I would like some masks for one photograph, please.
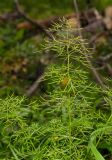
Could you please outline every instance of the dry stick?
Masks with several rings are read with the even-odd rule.
[[[112,58],[112,53],[109,54],[103,57],[102,56],[98,58],[100,59],[100,60],[104,62],[107,61]]]
[[[39,77],[30,87],[26,93],[26,97],[27,95],[28,97],[33,95],[33,94],[37,89],[42,81],[44,77],[44,75],[43,75]]]
[[[45,33],[45,35],[49,38],[53,40],[53,37],[51,33],[47,31],[45,27],[40,24],[36,21],[32,19],[27,15],[26,14],[21,8],[19,2],[19,0],[15,0],[15,3],[17,11],[23,18],[32,24],[38,29],[44,33]],[[42,81],[42,80],[44,76],[45,75],[41,75],[30,87],[26,93],[26,96],[31,96],[37,89]]]
[[[33,24],[31,21],[32,21],[31,17],[29,22],[29,20],[27,20],[24,22],[23,23],[24,27],[26,24],[26,26],[30,26],[32,29],[32,26],[36,25],[37,28],[39,29],[37,26],[38,23],[38,26],[41,26],[41,30],[44,27],[44,31],[46,32],[46,30],[45,29],[52,26],[55,22],[56,23],[60,22],[60,19],[63,17],[59,16],[61,17],[55,17],[49,18],[51,19],[36,21],[38,20],[33,20]],[[86,32],[89,32],[96,33],[97,28],[103,28],[101,29],[105,28],[105,25],[102,19],[98,20],[97,20],[93,23],[88,25],[82,29],[82,34]],[[23,17],[23,14],[21,14],[21,16],[19,11],[19,13],[15,12],[13,13],[7,13],[3,15],[0,15],[0,21],[5,22],[12,20],[16,20],[15,19]],[[75,17],[76,17],[76,14],[73,14],[73,13],[69,15],[65,15],[65,18],[68,19]],[[32,34],[33,37],[35,35],[39,33],[36,30],[35,33]],[[18,26],[17,24],[17,29],[21,29]],[[93,42],[94,40],[94,36],[92,40]],[[25,16],[27,15],[24,12]],[[43,30],[42,30],[39,31],[43,32]],[[27,18],[29,18],[28,15]],[[21,12],[23,13],[23,11]],[[26,19],[25,17],[24,19]],[[101,34],[103,34],[102,32]],[[52,36],[51,34],[50,36]],[[16,5],[17,7],[17,4]]]
[[[109,54],[103,57],[101,57],[103,56],[99,57],[99,59],[102,63],[104,65],[98,69],[101,69],[107,68],[108,71],[111,76],[112,76],[112,68],[108,61],[112,58],[112,53]]]
[[[40,83],[44,80],[44,76],[46,76],[44,74],[48,65],[48,63],[49,65],[51,61],[54,57],[54,54],[52,57],[51,55],[46,53],[44,56],[42,56],[40,60],[38,66],[40,67],[39,70],[40,68],[39,72],[38,74],[37,72],[38,76],[36,79],[26,92],[26,96],[28,96],[28,97],[33,95],[39,87]]]
[[[19,0],[15,0],[15,4],[18,14],[19,14],[26,20],[32,24],[36,27],[38,28],[36,29],[38,29],[44,33],[45,33],[45,35],[51,39],[53,39],[53,37],[51,33],[47,31],[45,27],[40,24],[36,21],[32,19],[27,15],[26,14],[21,8],[19,2]]]
[[[96,42],[96,40],[102,36],[103,35],[105,35],[105,32],[100,32],[102,33],[99,33],[95,35],[92,36],[89,41],[89,45],[90,45]]]
[[[112,77],[112,68],[110,64],[106,63],[106,68],[107,66],[108,71]]]
[[[105,86],[100,77],[97,71],[92,64],[89,58],[85,52],[85,57],[87,61],[87,62],[89,65],[95,77],[98,82],[102,87],[103,88],[105,88]],[[77,2],[76,0],[73,0],[74,6],[76,10],[77,18],[80,23],[79,12]],[[79,23],[78,29],[79,35],[81,38],[82,40],[83,38],[80,28],[80,25]],[[84,53],[85,51],[85,47],[83,43],[82,42],[82,46]]]

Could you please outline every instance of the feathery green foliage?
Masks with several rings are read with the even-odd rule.
[[[53,41],[49,40],[50,41],[45,42],[44,49],[50,52],[58,58],[59,63],[51,64],[48,68],[44,78],[44,83],[47,85],[45,95],[42,97],[38,97],[38,99],[29,103],[25,97],[14,97],[14,96],[3,99],[0,100],[0,160],[44,160],[46,159],[51,160],[90,160],[103,160],[108,158],[112,153],[112,138],[111,134],[112,126],[112,92],[109,88],[108,91],[104,91],[96,85],[90,81],[88,72],[81,66],[86,65],[85,53],[89,56],[89,51],[87,48],[87,44],[79,37],[75,37],[69,34],[69,26],[56,26],[57,33]],[[82,49],[82,42],[86,47]],[[107,154],[102,153],[106,150]]]

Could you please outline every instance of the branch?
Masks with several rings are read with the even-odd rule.
[[[51,39],[53,39],[53,37],[50,32],[47,31],[45,27],[40,24],[36,21],[30,18],[21,8],[20,3],[19,5],[19,0],[15,0],[15,6],[18,13],[20,15],[27,21],[36,27],[36,28],[44,33],[45,33],[45,35],[49,37]]]
[[[36,78],[34,77],[32,77],[34,81],[33,83],[26,92],[26,96],[28,96],[28,97],[33,95],[40,85],[40,84],[45,76],[45,72],[47,67],[52,61],[55,57],[55,55],[51,55],[51,54],[46,52],[43,56],[42,55],[38,63],[36,74]]]
[[[29,97],[33,95],[33,94],[37,89],[42,81],[44,77],[44,75],[41,75],[30,87],[26,93],[26,96]]]
[[[98,72],[97,71],[94,67],[92,63],[91,62],[91,61],[87,55],[86,53],[84,54],[88,64],[89,64],[90,67],[92,72],[93,72],[93,73],[95,77],[95,78],[100,85],[104,88],[105,88],[105,84],[104,86],[103,82],[100,77]],[[76,0],[73,0],[75,9],[77,14],[77,19],[80,20],[78,7],[77,2]],[[80,29],[80,24],[78,27],[79,36],[83,39],[82,33]],[[82,46],[84,53],[85,51],[85,47],[83,43],[82,42]]]

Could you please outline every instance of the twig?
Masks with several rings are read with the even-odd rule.
[[[27,91],[26,93],[26,97],[27,95],[28,97],[33,95],[38,88],[43,79],[45,75],[45,72],[47,67],[55,57],[55,55],[52,55],[46,52],[40,59],[38,63],[37,71],[36,74],[36,78],[34,78],[34,82],[33,83]]]
[[[106,66],[110,75],[111,77],[112,75],[112,68],[110,64],[106,63]]]
[[[28,97],[33,95],[33,94],[37,89],[42,81],[44,77],[44,75],[43,75],[39,77],[30,87],[26,93],[27,98]]]
[[[30,18],[21,8],[19,2],[19,0],[15,0],[15,3],[16,9],[18,13],[19,14],[26,20],[33,25],[39,30],[43,32],[44,34],[45,32],[45,35],[49,37],[51,39],[53,39],[53,37],[50,32],[47,31],[45,27],[40,24],[36,21]]]
[[[27,15],[26,14],[21,8],[19,2],[19,0],[15,0],[15,4],[18,14],[20,14],[23,18],[36,27],[36,28],[44,33],[45,33],[45,35],[49,38],[53,40],[53,37],[51,33],[47,31],[45,27],[40,24],[36,21],[32,19]],[[26,93],[26,96],[29,96],[34,95],[32,94],[36,91],[40,84],[44,76],[44,74],[42,74],[42,75],[35,80],[35,81],[30,87]]]
[[[112,53],[108,54],[109,55],[99,57],[100,60],[104,62],[110,60],[108,59],[112,58]]]
[[[103,21],[102,20],[101,18],[100,20],[96,20],[96,21],[88,25],[81,30],[85,30],[83,31],[88,32],[94,33],[95,32],[96,34],[96,30],[98,30],[99,29],[104,31],[106,26],[105,25]]]
[[[97,70],[101,70],[105,69],[106,66],[104,65],[95,69]]]
[[[98,83],[104,88],[105,88],[105,86],[102,81],[100,77],[98,72],[97,71],[94,67],[92,63],[91,62],[91,61],[87,55],[86,52],[85,55],[85,59],[86,57],[87,62],[89,65]],[[80,17],[79,16],[79,12],[77,2],[76,0],[73,0],[75,9],[76,9],[77,17],[78,21]],[[80,29],[80,23],[78,27],[79,36],[83,39],[82,33]],[[82,47],[84,51],[85,52],[85,51],[85,47],[83,43],[82,42]]]
[[[91,37],[89,41],[89,45],[90,45],[96,42],[98,38],[99,38],[104,35],[106,34],[103,32],[100,33],[96,34]]]
[[[46,33],[47,32],[47,35],[48,37],[50,33],[50,37],[52,37],[53,38],[51,33],[47,31],[46,31],[46,27],[47,28],[51,27],[54,23],[59,23],[61,18],[62,18],[62,16],[56,17],[51,17],[50,19],[44,20],[33,20],[27,15],[26,14],[21,8],[16,1],[16,12],[11,13],[7,13],[3,15],[0,15],[0,21],[2,21],[2,23],[6,23],[8,21],[16,20],[18,18],[23,18],[27,21],[25,21],[16,25],[17,29],[29,29],[31,30],[32,28],[32,33],[29,33],[31,34],[27,36],[25,33],[26,38],[23,38],[22,42],[28,38],[32,37],[33,36],[38,34],[39,32],[40,31],[45,33],[46,35],[45,31]],[[85,33],[89,32],[93,34],[95,33],[96,34],[97,29],[100,28],[101,34],[105,31],[104,28],[105,30],[105,25],[102,19],[96,19],[96,21],[94,21],[94,22],[87,25],[82,29],[81,30],[82,33],[85,37]],[[68,15],[63,16],[67,19],[76,18],[76,14],[74,13],[72,13]],[[80,21],[82,24],[81,19],[82,13],[80,13],[79,16]],[[91,11],[89,9],[86,14]],[[76,34],[76,30],[75,33],[73,31],[73,34],[77,35]],[[35,25],[35,29],[34,27]],[[38,31],[37,29],[38,27]],[[44,28],[44,32],[43,30]]]

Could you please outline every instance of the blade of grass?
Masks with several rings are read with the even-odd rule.
[[[93,143],[89,144],[89,146],[92,152],[95,157],[96,160],[105,160],[98,150],[97,149]]]
[[[16,154],[10,145],[9,146],[9,147],[15,159],[16,160],[20,160],[17,156]]]

